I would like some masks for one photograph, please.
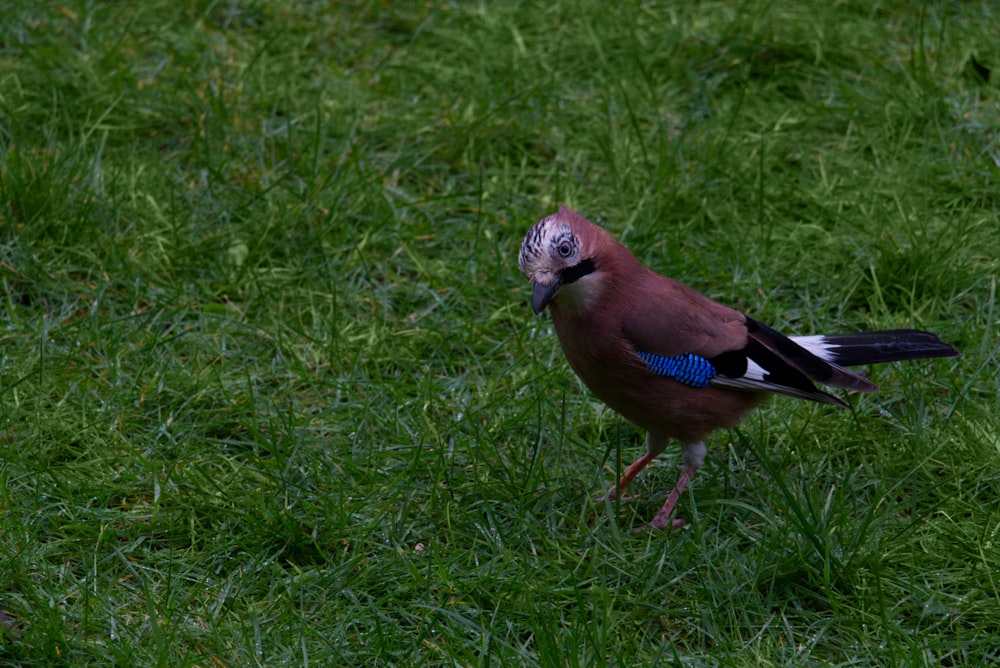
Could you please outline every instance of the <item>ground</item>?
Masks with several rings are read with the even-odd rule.
[[[0,3],[0,273],[4,289],[0,371],[0,664],[24,666],[471,665],[985,665],[1000,657],[1000,391],[997,363],[1000,158],[1000,15],[994,3],[812,2],[467,2],[24,2]],[[963,351],[961,358],[873,367],[880,394],[848,397],[849,411],[777,398],[709,443],[709,461],[678,505],[687,526],[672,532],[632,534],[656,510],[675,479],[680,452],[671,448],[635,483],[636,502],[620,505],[591,502],[642,449],[642,435],[590,396],[568,369],[548,320],[531,314],[529,287],[515,266],[521,235],[564,203],[611,230],[650,266],[791,335],[911,326],[931,330]]]

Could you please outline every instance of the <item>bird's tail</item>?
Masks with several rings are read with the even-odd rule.
[[[872,332],[809,336],[789,337],[796,343],[824,360],[842,366],[855,366],[877,363],[929,358],[958,356],[959,352],[952,346],[943,342],[939,337],[929,332],[907,329]]]

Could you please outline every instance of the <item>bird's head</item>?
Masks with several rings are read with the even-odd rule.
[[[519,269],[533,285],[532,304],[535,313],[539,313],[559,295],[561,303],[582,305],[595,295],[599,275],[596,251],[603,230],[567,208],[561,207],[558,212],[539,221],[527,232],[521,246],[518,262]]]

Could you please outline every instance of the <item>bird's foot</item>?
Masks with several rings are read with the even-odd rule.
[[[616,502],[625,503],[633,501],[638,497],[630,496],[621,496],[622,489],[621,491],[617,485],[611,487],[606,494],[592,497],[592,501],[596,503]]]
[[[605,495],[600,495],[592,497],[592,501],[595,503],[602,503],[611,502],[626,503],[634,501],[638,498],[634,496],[624,496],[619,498],[612,495],[609,494]]]
[[[681,475],[675,487],[668,496],[663,505],[648,525],[648,529],[662,530],[668,528],[678,528],[684,525],[683,519],[671,519],[676,505],[692,474],[691,471],[685,470]],[[639,531],[645,531],[647,527],[639,529]]]
[[[653,518],[655,519],[648,524],[642,525],[633,529],[632,533],[637,534],[649,531],[657,531],[669,528],[676,529],[683,527],[686,523],[683,519],[677,518],[661,523],[657,522],[657,518]]]

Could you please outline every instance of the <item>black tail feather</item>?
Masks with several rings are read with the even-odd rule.
[[[960,353],[952,346],[943,342],[939,337],[931,333],[918,330],[901,329],[861,333],[853,333],[823,336],[823,344],[831,346],[832,361],[841,366],[852,366],[917,359],[958,356]]]
[[[862,375],[843,368],[844,364],[837,358],[819,356],[790,338],[748,317],[747,321],[749,338],[776,354],[787,363],[810,378],[829,386],[869,393],[877,391],[878,387]]]

